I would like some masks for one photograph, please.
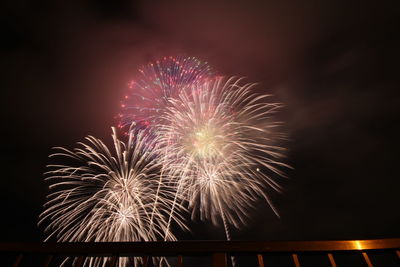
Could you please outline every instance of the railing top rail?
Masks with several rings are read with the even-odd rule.
[[[82,242],[70,243],[15,243],[0,243],[0,253],[15,252],[35,253],[58,254],[126,254],[132,255],[137,254],[162,255],[177,255],[182,254],[186,255],[201,254],[208,254],[216,252],[247,253],[289,252],[347,251],[352,250],[368,250],[391,249],[400,249],[400,238],[392,238],[390,239],[356,240],[307,241],[187,241],[165,242],[98,242],[86,243]]]

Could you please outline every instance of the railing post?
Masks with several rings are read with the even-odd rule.
[[[85,257],[83,256],[78,256],[80,257],[76,258],[75,262],[74,267],[79,267],[83,266],[83,264]]]
[[[295,265],[295,267],[300,267],[300,263],[298,257],[299,256],[295,253],[292,254],[293,261]]]
[[[214,253],[213,256],[213,267],[227,267],[227,258],[226,253]]]
[[[18,267],[21,261],[22,261],[23,256],[22,252],[21,254],[19,254],[13,265],[13,267]]]
[[[332,267],[337,267],[337,266],[332,253],[328,253],[327,256],[328,254],[329,261]]]
[[[368,256],[366,252],[362,252],[362,255],[368,267],[373,267],[373,265]]]
[[[43,267],[48,267],[49,266],[51,261],[53,257],[52,255],[48,255],[46,258],[45,263],[44,261]]]
[[[263,256],[262,254],[257,254],[258,263],[259,267],[264,267],[264,263]]]
[[[141,266],[146,267],[148,266],[149,256],[144,256],[142,257],[143,265]],[[134,259],[133,260],[134,262]]]
[[[109,262],[108,266],[113,267],[115,267],[117,263],[118,259],[118,255],[113,255],[111,258],[110,262]]]
[[[175,266],[179,267],[182,267],[183,265],[183,256],[182,255],[178,255],[177,261],[177,265]]]

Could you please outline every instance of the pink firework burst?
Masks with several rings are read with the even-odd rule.
[[[135,80],[128,82],[128,91],[121,103],[121,111],[118,115],[120,129],[121,128],[129,127],[132,123],[135,124],[137,129],[146,128],[154,124],[160,116],[165,110],[168,105],[169,99],[176,97],[181,92],[183,88],[194,86],[212,77],[211,67],[205,62],[201,61],[194,57],[185,57],[181,56],[175,57],[170,56],[151,62],[138,70],[140,74]]]

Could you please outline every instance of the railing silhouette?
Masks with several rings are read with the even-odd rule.
[[[239,257],[244,255],[254,257],[259,267],[270,266],[267,260],[269,256],[279,254],[289,256],[294,267],[302,267],[301,256],[307,254],[324,256],[329,264],[334,267],[339,266],[334,258],[341,253],[354,253],[359,255],[365,266],[371,267],[375,264],[368,254],[382,252],[392,255],[399,265],[400,261],[400,238],[392,239],[359,240],[315,241],[189,241],[167,242],[136,242],[126,243],[122,242],[78,243],[0,243],[0,253],[8,255],[12,254],[17,255],[12,266],[20,266],[29,255],[41,255],[43,259],[42,266],[52,266],[55,257],[74,257],[73,266],[82,266],[86,257],[107,257],[111,260],[107,261],[107,266],[118,266],[119,257],[141,257],[143,261],[143,266],[153,266],[152,257],[162,256],[169,257],[175,257],[174,265],[178,267],[184,266],[184,257],[212,256],[212,267],[226,267],[231,264],[229,256]],[[377,262],[376,266],[383,266]],[[37,266],[28,264],[27,266]]]

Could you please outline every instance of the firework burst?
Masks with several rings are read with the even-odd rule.
[[[173,57],[169,56],[150,63],[139,69],[141,75],[136,79],[128,84],[129,92],[125,96],[121,104],[122,112],[118,115],[119,121],[119,127],[122,128],[135,123],[138,128],[145,128],[153,124],[160,116],[164,112],[170,98],[178,95],[183,87],[188,85],[199,84],[205,79],[211,77],[211,69],[207,62],[202,62],[193,57]]]
[[[70,150],[63,148],[55,148],[59,151],[50,156],[60,158],[71,164],[49,165],[52,170],[48,172],[46,180],[51,181],[50,190],[44,212],[40,216],[40,223],[49,222],[46,230],[49,234],[47,240],[54,236],[60,242],[74,242],[155,241],[161,239],[170,240],[177,240],[168,228],[168,216],[172,213],[175,222],[180,226],[185,228],[182,218],[177,212],[171,210],[173,195],[170,185],[160,185],[158,176],[160,168],[157,158],[157,147],[152,138],[140,132],[136,135],[130,132],[126,144],[118,139],[115,128],[113,128],[113,135],[114,151],[109,149],[102,141],[91,136],[87,137],[87,143],[79,143],[81,147]],[[103,264],[108,258],[86,258],[86,265],[93,266],[98,266]],[[130,262],[127,258],[120,258],[120,266],[124,266]],[[134,259],[135,266],[139,264],[139,259]]]
[[[288,166],[281,161],[284,155],[284,149],[279,145],[279,141],[285,137],[277,131],[279,123],[273,120],[274,113],[280,108],[282,104],[266,102],[268,95],[259,95],[252,92],[252,84],[240,85],[240,79],[232,78],[228,80],[220,78],[200,84],[193,84],[184,90],[175,98],[169,99],[169,106],[156,127],[159,144],[163,144],[162,152],[163,172],[176,183],[179,197],[176,201],[183,199],[188,202],[194,217],[198,210],[202,219],[211,219],[213,223],[217,225],[222,217],[228,240],[229,235],[226,223],[232,224],[238,228],[245,223],[249,209],[260,196],[267,200],[272,209],[277,213],[266,192],[267,187],[278,191],[282,190],[274,178],[284,175],[280,169]]]

